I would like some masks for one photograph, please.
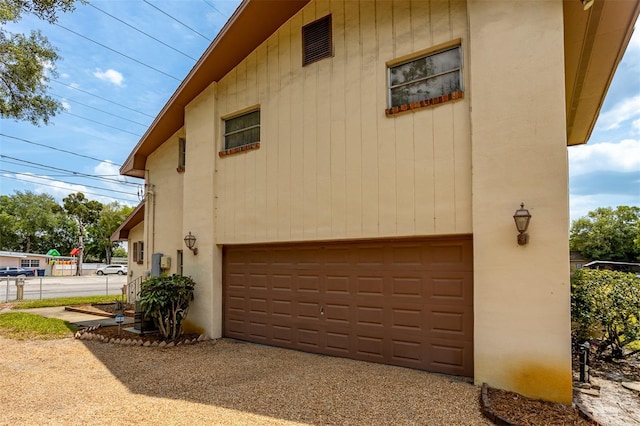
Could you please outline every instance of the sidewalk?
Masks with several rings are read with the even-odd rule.
[[[52,307],[25,309],[10,309],[4,308],[0,309],[0,313],[13,312],[25,312],[38,315],[49,318],[55,318],[67,321],[79,327],[88,327],[97,325],[106,326],[110,326],[117,325],[114,318],[112,318],[84,313],[65,310],[64,306]],[[125,315],[123,325],[133,324],[135,318],[127,317]]]

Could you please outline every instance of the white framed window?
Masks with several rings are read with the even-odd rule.
[[[398,107],[409,105],[455,93],[463,90],[462,69],[462,54],[460,45],[457,45],[389,66],[388,71],[388,102],[389,108]]]
[[[179,138],[178,141],[178,165],[177,170],[180,172],[185,170],[186,164],[186,139],[184,138]]]
[[[251,145],[260,141],[260,110],[256,109],[238,116],[231,117],[224,120],[224,149],[229,150],[247,145]]]
[[[138,241],[133,243],[133,252],[132,261],[135,263],[142,264],[144,261],[144,242],[142,241]]]

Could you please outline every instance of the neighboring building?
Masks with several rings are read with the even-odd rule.
[[[570,251],[570,266],[572,270],[574,269],[578,269],[583,268],[585,264],[589,262],[588,260],[584,259],[584,258],[580,252],[576,251]]]
[[[588,11],[577,1],[267,1],[245,0],[156,118],[121,168],[121,174],[145,178],[145,199],[113,238],[128,239],[132,280],[161,271],[191,275],[197,284],[189,319],[213,338],[223,336],[290,348],[472,377],[476,381],[530,396],[568,403],[572,400],[570,321],[568,182],[567,146],[587,142],[610,82],[628,42],[639,10],[639,1],[595,1]],[[529,244],[519,246],[512,216],[522,201],[531,214]],[[193,252],[182,241],[191,234],[196,240]]]
[[[583,265],[584,268],[593,269],[599,269],[624,272],[640,273],[640,263],[630,262],[604,261],[592,261]]]
[[[34,270],[36,275],[45,276],[56,276],[75,275],[77,258],[73,257],[51,256],[44,254],[27,253],[17,252],[0,251],[0,266],[8,266],[21,267]]]

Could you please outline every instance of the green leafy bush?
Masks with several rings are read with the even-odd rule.
[[[634,274],[615,271],[580,269],[575,271],[572,280],[572,333],[576,343],[595,338],[599,340],[596,353],[600,356],[606,355],[612,358],[622,358],[631,354],[624,351],[625,346],[637,340],[640,334],[640,278]]]
[[[191,277],[183,276],[174,274],[170,276],[164,275],[157,277],[152,277],[141,284],[140,299],[139,298],[140,305],[146,316],[151,317],[158,328],[165,338],[175,339],[182,334],[182,323],[188,312],[190,302],[193,298],[195,283]]]

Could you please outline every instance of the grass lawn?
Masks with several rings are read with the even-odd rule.
[[[56,339],[68,337],[72,337],[76,328],[68,322],[59,319],[47,318],[38,315],[22,312],[7,312],[0,315],[0,335],[4,337],[18,340],[33,339]]]
[[[23,312],[7,312],[0,315],[0,336],[8,338],[20,340],[33,339],[56,339],[68,337],[72,337],[76,329],[73,325],[66,321],[52,318],[46,318],[39,315]],[[94,303],[105,303],[114,302],[114,296],[103,295],[105,296],[89,296],[58,298],[38,300],[28,300],[12,302],[10,306],[14,309],[27,309],[45,307],[67,306],[80,305],[88,305]]]
[[[114,302],[118,297],[111,295],[103,295],[101,296],[85,296],[75,297],[57,298],[37,300],[27,300],[12,302],[11,303],[13,309],[27,309],[45,307],[65,306],[82,305],[88,305],[94,303],[105,303]]]

